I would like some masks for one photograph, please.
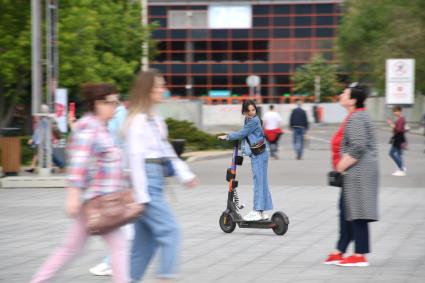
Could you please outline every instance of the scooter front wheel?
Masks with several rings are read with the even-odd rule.
[[[276,212],[272,215],[272,219],[271,219],[274,225],[275,223],[275,227],[273,227],[273,230],[276,235],[283,235],[287,232],[289,223],[289,220],[287,216],[283,212],[279,211],[277,212]]]
[[[234,230],[236,226],[236,223],[232,215],[225,212],[224,211],[220,217],[219,222],[220,227],[224,233],[232,233]]]

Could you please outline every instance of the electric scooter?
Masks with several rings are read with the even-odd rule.
[[[229,183],[228,192],[227,208],[221,215],[219,221],[220,228],[226,233],[232,233],[237,225],[242,228],[272,229],[276,235],[283,235],[288,231],[289,219],[286,214],[280,211],[275,212],[270,219],[266,220],[252,221],[245,221],[238,211],[244,207],[244,205],[239,203],[239,199],[237,191],[238,183],[236,179],[236,172],[237,166],[241,166],[243,163],[243,156],[238,156],[239,141],[234,141],[232,160],[231,167],[227,169],[226,179]]]

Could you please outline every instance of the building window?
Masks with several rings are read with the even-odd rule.
[[[190,34],[191,38],[196,39],[207,39],[208,37],[208,30],[204,29],[192,29],[194,30],[190,30]]]
[[[243,62],[248,61],[248,53],[246,52],[241,53],[237,52],[233,52],[235,53],[232,53],[231,60],[234,61],[238,61]]]
[[[252,33],[254,39],[255,38],[268,38],[270,33],[268,29],[254,29]]]
[[[330,28],[317,28],[316,31],[316,36],[319,37],[333,37],[334,35],[334,29]]]
[[[244,39],[249,38],[249,30],[245,29],[236,29],[231,31],[233,32],[231,33],[233,38],[238,39]]]
[[[309,28],[296,28],[295,31],[295,37],[300,38],[307,37],[311,37],[311,29]]]
[[[300,5],[295,5],[295,13],[298,14],[308,14],[312,13],[312,5],[306,4],[298,4]]]
[[[187,71],[187,65],[185,64],[173,64],[172,63],[171,68],[172,73],[180,74],[188,72]]]
[[[207,15],[207,11],[197,10],[190,10],[180,11],[172,10],[168,12],[168,28],[173,29],[184,29],[203,28],[208,28]],[[178,7],[173,7],[174,9]]]
[[[156,16],[166,16],[167,12],[166,7],[164,6],[150,6],[149,9],[149,15]]]
[[[273,22],[275,26],[290,26],[290,18],[288,17],[275,17],[274,19],[273,17]]]
[[[335,12],[333,10],[334,5],[330,4],[317,4],[316,7],[316,13],[321,14],[326,14]]]
[[[331,25],[335,24],[333,22],[333,17],[329,16],[318,16],[316,19],[316,25]]]
[[[226,64],[213,64],[212,63],[211,68],[212,73],[227,73],[228,67],[228,65]]]
[[[295,17],[295,26],[310,26],[312,23],[311,17],[307,16],[305,17]]]
[[[268,41],[262,40],[264,41],[255,40],[257,41],[253,41],[252,44],[254,50],[268,50]]]
[[[211,37],[214,39],[226,39],[228,38],[229,30],[217,29],[213,29],[209,32],[211,32]]]
[[[253,26],[256,27],[264,27],[269,25],[269,18],[267,17],[254,17],[253,20]]]
[[[254,5],[253,8],[253,14],[256,15],[263,15],[268,14],[270,10],[270,6],[268,5]]]
[[[232,67],[232,72],[235,73],[247,73],[249,70],[249,65],[247,64],[233,64]]]
[[[290,6],[288,5],[275,5],[274,8],[274,13],[277,14],[289,14],[290,12]]]
[[[228,80],[227,76],[213,76],[212,79],[212,85],[216,86],[220,85],[220,87],[219,88],[215,87],[212,88],[218,89],[223,88],[227,88],[228,83],[227,79]]]
[[[286,28],[278,28],[273,30],[273,36],[276,38],[289,38],[290,36],[290,30]]]
[[[208,65],[204,64],[195,64],[191,65],[191,72],[197,74],[207,73],[208,69]],[[205,76],[204,78],[206,78]]]

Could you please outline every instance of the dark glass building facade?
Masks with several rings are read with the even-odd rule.
[[[280,96],[287,93],[294,94],[291,76],[298,66],[308,63],[313,54],[320,54],[329,61],[334,61],[334,42],[341,15],[341,1],[243,1],[239,2],[251,6],[251,28],[236,28],[216,29],[208,28],[208,7],[212,4],[237,4],[237,1],[149,1],[149,21],[157,23],[157,27],[153,33],[153,38],[158,41],[158,55],[151,63],[151,67],[159,69],[165,76],[169,89],[173,95],[186,95],[197,96],[206,95],[211,90],[230,90],[232,94],[244,95],[250,93],[246,84],[246,77],[254,73],[261,78],[261,96]]]

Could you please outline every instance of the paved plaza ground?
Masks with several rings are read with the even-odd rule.
[[[189,164],[200,178],[200,187],[192,190],[182,189],[172,181],[167,190],[167,196],[175,211],[181,225],[183,235],[180,276],[177,282],[317,282],[425,282],[425,160],[423,135],[408,135],[410,145],[405,157],[409,175],[405,177],[393,177],[394,165],[388,154],[390,132],[379,129],[380,166],[381,180],[379,204],[381,221],[371,224],[371,253],[368,258],[372,266],[364,268],[353,268],[322,265],[322,261],[334,247],[337,235],[337,202],[340,189],[326,186],[326,173],[330,168],[330,155],[328,141],[335,127],[315,126],[310,133],[310,141],[303,160],[296,161],[290,145],[291,135],[283,136],[279,160],[269,160],[270,185],[275,209],[284,211],[290,218],[289,230],[285,236],[277,236],[270,230],[248,229],[237,229],[231,234],[225,234],[219,228],[218,219],[225,207],[227,195],[227,184],[223,178],[231,156],[193,162]],[[14,283],[26,282],[46,258],[62,241],[70,220],[63,212],[65,189],[35,189],[0,189],[0,282]],[[79,283],[112,282],[110,278],[92,276],[87,271],[105,255],[105,245],[99,238],[91,238],[83,253],[53,282],[75,282]],[[250,162],[248,158],[238,173],[240,197],[247,206],[245,214],[251,206],[252,186],[250,171]],[[143,282],[154,282],[156,262],[154,262]]]

